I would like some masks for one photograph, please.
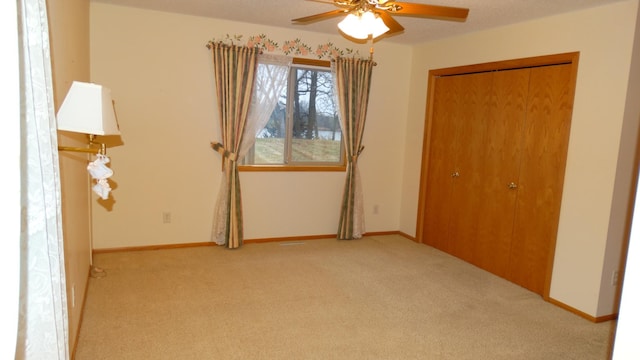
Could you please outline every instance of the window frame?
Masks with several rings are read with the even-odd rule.
[[[326,162],[315,165],[311,163],[298,163],[301,165],[285,164],[238,164],[238,171],[257,172],[265,171],[286,172],[306,172],[310,171],[321,172],[342,172],[346,171],[346,152],[343,143],[344,139],[341,133],[341,148],[340,163],[331,164]],[[300,58],[292,58],[292,65],[300,65],[312,68],[331,68],[331,62],[327,60]],[[285,141],[287,144],[292,140],[289,128],[293,125],[287,123],[287,133]],[[290,149],[285,149],[286,152],[290,152]],[[287,107],[290,105],[288,101]],[[288,147],[292,146],[289,143]],[[289,76],[292,76],[290,72]]]

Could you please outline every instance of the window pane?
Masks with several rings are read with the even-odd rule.
[[[280,99],[264,129],[256,137],[256,142],[253,151],[253,161],[247,162],[258,165],[273,164],[285,164],[285,158],[286,120],[286,88],[285,93],[281,95]]]
[[[341,135],[336,106],[334,102],[332,79],[332,75],[330,71],[305,68],[295,68],[296,73],[293,96],[292,133],[291,158],[292,162],[308,162],[335,163],[341,161]]]
[[[314,139],[310,140],[306,139],[294,139],[292,145],[292,160],[296,162],[331,162],[335,163],[341,160],[340,156],[341,152],[340,145],[340,141],[336,141],[320,139]]]
[[[341,130],[333,92],[333,82],[331,69],[312,65],[302,64],[290,67],[287,88],[279,96],[278,103],[265,126],[257,135],[255,144],[242,161],[242,165],[284,165],[293,167],[300,166],[344,166]]]

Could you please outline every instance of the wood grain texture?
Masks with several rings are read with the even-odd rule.
[[[464,85],[459,93],[460,101],[456,119],[459,125],[455,143],[455,166],[454,170],[460,174],[454,181],[454,188],[450,204],[452,212],[449,230],[452,254],[471,263],[474,256],[473,250],[476,239],[477,225],[479,210],[483,200],[481,196],[483,156],[486,139],[487,129],[486,125],[489,115],[490,92],[488,91],[492,86],[493,73],[487,72],[460,76],[458,77],[464,79]]]
[[[508,277],[509,257],[514,220],[517,189],[510,189],[508,183],[518,184],[525,116],[530,68],[504,71],[495,72],[491,92],[490,115],[486,121],[487,135],[482,155],[481,182],[478,191],[483,200],[478,210],[478,223],[476,240],[473,246],[474,255],[472,263],[502,277]]]
[[[418,217],[418,240],[460,258],[539,294],[548,300],[559,217],[579,53],[568,53],[430,71],[428,101]]]
[[[452,174],[455,164],[455,140],[458,126],[457,120],[457,112],[460,107],[458,94],[461,90],[463,83],[463,79],[455,77],[444,77],[435,79],[434,84],[437,95],[434,99],[432,111],[433,120],[431,124],[431,129],[429,153],[429,158],[433,160],[429,162],[429,168],[426,180],[427,184],[425,202],[423,242],[427,244],[446,251],[450,251],[448,228],[451,214],[449,209],[450,199],[453,189],[453,181]]]
[[[550,246],[555,243],[559,219],[573,100],[573,92],[571,84],[572,73],[570,64],[532,68],[531,73],[523,153],[524,155],[521,169],[512,246],[509,279],[537,293],[543,293]]]

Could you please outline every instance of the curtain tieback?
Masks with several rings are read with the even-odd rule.
[[[236,161],[237,159],[237,154],[235,153],[230,152],[224,148],[222,144],[220,143],[211,143],[211,147],[222,155],[223,157],[227,158],[232,161]]]
[[[357,162],[358,158],[364,149],[364,146],[361,146],[355,155],[352,156],[351,159],[352,162],[355,163]]]

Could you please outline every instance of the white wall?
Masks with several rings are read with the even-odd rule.
[[[619,267],[620,256],[609,259],[606,265],[604,255],[607,244],[620,247],[623,242],[624,222],[615,224],[615,229],[611,228],[610,215],[613,210],[626,213],[628,202],[611,203],[617,175],[630,177],[634,153],[619,154],[638,4],[638,0],[632,0],[601,7],[560,15],[424,44],[414,48],[409,116],[405,146],[405,163],[402,199],[401,230],[414,236],[416,227],[417,206],[426,102],[427,73],[432,69],[576,51],[580,52],[579,67],[558,235],[550,297],[592,316],[608,315],[615,312],[615,286],[601,280],[609,276],[602,271]],[[626,168],[622,171],[616,168],[621,166]],[[628,198],[628,191],[621,200]]]
[[[622,290],[619,319],[617,325],[613,354],[613,360],[619,360],[636,359],[640,358],[640,347],[637,328],[640,321],[640,310],[638,306],[640,302],[640,188],[638,182],[638,163],[640,159],[636,158],[635,178],[631,185],[635,193],[630,237]],[[630,78],[628,100],[629,105],[625,120],[633,120],[640,121],[640,104],[638,100],[640,96],[640,21],[636,26],[636,36],[632,61],[632,69]],[[636,147],[636,156],[640,156],[640,147]],[[637,14],[640,18],[640,7]],[[638,134],[638,128],[635,133]]]
[[[108,150],[113,171],[112,198],[106,202],[94,200],[94,248],[99,249],[209,241],[214,207],[221,176],[220,156],[209,148],[209,142],[220,139],[211,55],[204,45],[211,39],[222,39],[227,35],[243,34],[245,40],[252,35],[264,34],[280,43],[298,38],[312,47],[331,41],[341,49],[353,48],[366,57],[370,46],[353,44],[338,36],[280,29],[199,17],[164,13],[98,3],[91,3],[91,81],[111,87],[120,124],[123,144]],[[364,138],[365,149],[359,162],[365,195],[366,230],[371,232],[395,230],[399,228],[404,132],[406,122],[411,48],[382,42],[375,45],[375,59],[378,64],[374,69],[368,120]],[[336,234],[344,177],[343,172],[241,172],[245,239]],[[171,211],[172,223],[162,224],[163,211]],[[373,214],[373,205],[378,205],[379,214]]]
[[[69,317],[69,349],[74,350],[79,329],[88,281],[91,251],[90,243],[91,235],[91,216],[89,178],[86,168],[89,158],[88,154],[73,152],[59,152],[62,202],[62,217],[65,257],[65,269]],[[73,81],[89,81],[90,72],[89,49],[89,0],[48,0],[47,4],[51,50],[54,97],[57,111],[64,99]],[[63,146],[80,147],[86,146],[87,142],[86,134],[58,131],[58,144]]]
[[[630,210],[633,206],[633,196],[629,196],[630,192],[635,193],[635,183],[637,168],[631,165],[637,165],[638,158],[633,159],[633,155],[640,156],[637,152],[638,146],[638,138],[640,128],[640,77],[640,5],[637,10],[637,19],[635,27],[635,34],[626,99],[626,103],[623,121],[619,153],[621,154],[618,160],[612,204],[619,204],[619,206],[614,205],[611,212],[608,239],[628,238],[630,218]],[[602,282],[603,286],[611,282],[613,273],[620,271],[616,277],[621,282],[623,272],[619,263],[615,261],[625,250],[627,244],[614,241],[608,241],[606,247]],[[612,306],[611,299],[604,296],[606,292],[602,292],[598,311],[604,311]]]

